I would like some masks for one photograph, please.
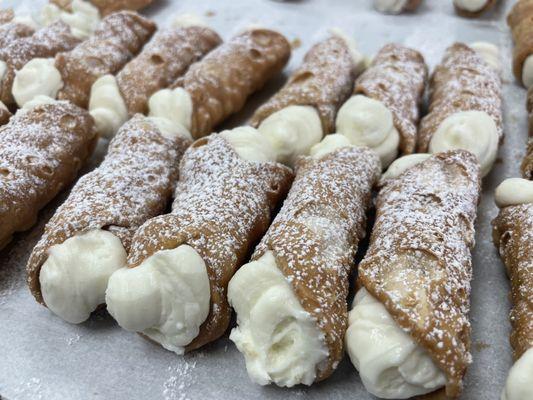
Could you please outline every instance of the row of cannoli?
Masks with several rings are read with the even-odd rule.
[[[392,367],[403,379],[383,374],[377,365],[367,365],[353,347],[374,351],[371,343],[363,346],[345,331],[358,333],[359,320],[349,324],[346,296],[358,242],[363,236],[370,195],[382,169],[378,152],[363,148],[348,135],[365,138],[375,131],[363,122],[337,136],[342,140],[324,145],[334,135],[326,135],[319,150],[289,146],[313,127],[315,144],[332,129],[336,111],[343,102],[359,97],[363,101],[362,111],[353,112],[355,120],[368,109],[371,123],[382,123],[364,102],[376,101],[376,109],[389,117],[380,134],[396,130],[393,155],[414,152],[420,101],[428,72],[420,54],[400,46],[386,46],[357,83],[358,59],[345,40],[333,37],[314,46],[295,75],[252,119],[258,128],[242,128],[201,139],[184,152],[177,180],[177,162],[192,137],[200,137],[227,114],[201,103],[194,89],[218,77],[218,88],[209,88],[218,102],[240,107],[249,92],[261,86],[274,71],[279,71],[288,58],[288,44],[277,33],[254,29],[215,49],[186,72],[181,86],[193,105],[187,121],[174,125],[175,130],[161,129],[158,117],[137,116],[120,128],[101,167],[81,179],[47,226],[28,263],[28,281],[36,299],[70,322],[82,322],[103,301],[122,327],[140,333],[178,353],[195,349],[223,335],[231,319],[228,298],[237,312],[238,325],[231,336],[245,356],[250,374],[255,381],[290,386],[325,379],[332,373],[343,355],[344,341],[368,389],[384,398],[389,390],[402,397],[431,392],[446,386],[449,396],[457,395],[469,359],[467,318],[473,222],[479,190],[479,170],[475,156],[462,150],[440,153],[413,167],[413,158],[392,165],[380,197],[373,252],[392,260],[419,259],[436,273],[425,278],[432,284],[426,293],[403,293],[397,285],[422,278],[419,269],[402,268],[398,278],[381,271],[377,287],[359,278],[368,294],[361,290],[353,314],[358,315],[359,303],[375,302],[396,333],[390,341],[393,347],[403,340],[405,358]],[[455,45],[448,52],[466,55],[466,64],[492,84],[490,66],[468,46]],[[425,310],[424,321],[449,330],[438,343],[433,330],[404,331],[420,322],[413,310]],[[413,250],[396,244],[406,240],[404,225],[429,231]],[[434,95],[432,111],[445,118],[477,107],[466,100],[449,112]],[[290,187],[294,172],[275,161],[280,159],[295,166],[295,180],[283,207],[271,225],[273,214]],[[438,83],[458,78],[445,58],[440,69]],[[447,286],[454,300],[447,304],[426,298]],[[236,273],[261,237],[251,262]],[[415,192],[420,196],[413,206],[401,197]],[[442,318],[440,307],[455,306],[449,318]],[[172,213],[161,215],[174,190]],[[264,129],[265,121],[278,115],[274,128]],[[390,214],[399,217],[394,228],[388,229]],[[389,244],[387,255],[380,254],[381,240]],[[370,260],[367,275],[378,277]],[[477,130],[459,129],[459,134],[470,135]],[[235,81],[238,95],[225,84]],[[407,374],[402,362],[412,361]],[[338,57],[343,63],[323,62]],[[223,71],[214,71],[216,65],[224,65]],[[499,95],[497,90],[479,95]],[[431,376],[420,376],[429,367]],[[478,111],[490,115],[492,108]],[[289,143],[277,145],[276,138]],[[410,218],[415,210],[419,218]],[[355,95],[348,99],[353,86]],[[243,78],[242,70],[251,72]]]
[[[476,18],[493,8],[498,2],[498,0],[453,0],[454,7],[458,15],[468,18]],[[422,0],[374,0],[374,6],[379,12],[390,14],[397,14],[414,11],[422,4]]]

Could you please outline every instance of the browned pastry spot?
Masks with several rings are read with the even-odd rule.
[[[149,97],[158,90],[169,86],[188,69],[191,64],[197,61],[214,48],[220,44],[221,40],[217,33],[207,27],[191,26],[191,27],[168,29],[156,33],[140,54],[127,64],[117,75],[117,83],[124,99],[130,115],[137,113],[147,114]]]
[[[511,29],[515,46],[513,50],[513,72],[517,80],[522,83],[522,79],[523,65],[528,56],[533,54],[533,0],[519,0],[514,6],[508,16],[507,20],[508,24]]]
[[[218,135],[212,135],[194,143],[185,154],[181,162],[179,179],[172,208],[172,213],[154,218],[145,223],[135,234],[128,259],[128,267],[135,267],[158,251],[176,248],[184,243],[193,247],[205,262],[210,282],[211,302],[209,315],[200,328],[200,334],[186,347],[187,351],[193,350],[220,337],[226,330],[230,320],[231,312],[227,299],[227,285],[234,273],[245,261],[253,246],[267,230],[274,210],[289,189],[292,179],[292,171],[280,164],[269,162],[252,162],[241,159],[231,147],[227,141]]]
[[[279,33],[265,29],[253,29],[236,36],[210,53],[200,61],[190,67],[186,74],[175,82],[173,88],[182,87],[191,95],[193,106],[191,132],[194,138],[199,138],[211,133],[216,126],[230,115],[241,109],[250,95],[264,86],[267,81],[281,71],[289,59],[290,53],[290,46],[286,38]]]
[[[179,159],[192,141],[179,137],[172,139],[164,137],[153,123],[138,115],[122,126],[110,144],[105,159],[98,168],[79,179],[65,202],[60,206],[47,224],[43,235],[30,256],[27,268],[29,286],[37,301],[44,305],[40,287],[39,276],[41,268],[48,256],[48,250],[53,246],[61,243],[77,234],[94,229],[105,229],[118,236],[124,247],[128,252],[135,230],[147,220],[163,213],[170,200],[178,174]]]
[[[427,152],[432,138],[442,122],[450,116],[456,113],[466,111],[479,111],[487,113],[495,122],[500,139],[503,140],[502,94],[502,83],[498,72],[484,61],[473,49],[463,43],[455,43],[447,49],[442,61],[435,69],[430,81],[430,101],[429,112],[421,121],[419,132],[418,152]]]
[[[414,340],[426,350],[436,364],[447,376],[446,395],[454,399],[462,390],[462,379],[471,360],[470,350],[470,324],[468,318],[470,306],[470,283],[472,275],[471,250],[474,244],[474,225],[480,190],[480,172],[476,157],[467,151],[455,150],[434,155],[426,161],[412,167],[396,178],[386,180],[378,196],[376,204],[376,219],[367,253],[359,268],[358,284],[365,287],[371,295],[383,304],[394,319]]]
[[[337,36],[333,36],[316,44],[307,52],[300,67],[295,71],[282,89],[256,111],[251,120],[251,124],[257,127],[261,122],[272,114],[286,107],[295,105],[310,106],[314,107],[319,114],[324,134],[332,133],[335,129],[335,118],[338,109],[350,94],[356,75],[356,66],[345,40]]]
[[[0,99],[5,105],[10,106],[16,104],[12,95],[12,87],[15,76],[15,71],[20,70],[26,63],[35,58],[50,58],[63,51],[69,51],[81,41],[73,35],[69,26],[60,20],[48,26],[40,29],[30,36],[19,37],[15,40],[10,41],[8,45],[0,48],[0,60],[4,61],[7,65],[7,70],[0,84]]]
[[[486,4],[483,7],[483,8],[477,11],[470,11],[459,7],[454,3],[454,7],[457,14],[462,17],[469,18],[477,18],[494,7],[497,4],[498,0],[487,0]]]
[[[0,128],[0,243],[5,244],[9,241],[13,233],[30,228],[36,222],[38,211],[74,180],[80,168],[92,152],[96,141],[94,122],[88,112],[66,102],[57,102],[38,106],[28,111],[17,113],[8,124]]]
[[[87,108],[92,85],[100,77],[107,74],[115,74],[127,64],[135,55],[139,53],[146,42],[150,39],[156,28],[154,23],[134,12],[124,11],[112,14],[104,18],[91,36],[71,51],[58,54],[55,60],[55,65],[61,75],[63,82],[63,87],[58,93],[58,99],[67,100],[83,108]]]
[[[296,177],[286,201],[253,255],[252,260],[257,260],[268,251],[273,251],[277,266],[287,279],[302,306],[317,322],[318,328],[323,332],[329,353],[327,359],[317,367],[317,381],[325,379],[335,370],[344,353],[344,337],[348,321],[347,298],[349,286],[349,274],[355,266],[355,256],[359,242],[366,233],[366,214],[371,204],[372,187],[377,183],[381,170],[379,159],[375,153],[363,147],[347,147],[335,151],[319,159],[302,156],[297,164]]]
[[[519,358],[529,349],[533,347],[533,203],[506,207],[500,210],[499,214],[493,222],[493,240],[505,265],[511,281],[511,299],[513,306],[510,315],[512,328],[511,343],[515,360]]]
[[[387,44],[378,52],[371,65],[355,82],[354,94],[361,94],[382,102],[393,114],[394,125],[400,134],[400,148],[403,154],[413,153],[416,147],[418,123],[420,116],[420,106],[427,80],[428,73],[424,58],[418,51],[396,44]]]

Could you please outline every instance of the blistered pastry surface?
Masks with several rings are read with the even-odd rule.
[[[347,298],[349,286],[349,275],[354,267],[358,243],[365,236],[366,214],[371,204],[372,188],[379,178],[381,170],[379,159],[375,153],[365,148],[355,147],[343,147],[320,158],[302,157],[297,164],[296,177],[282,208],[251,258],[256,261],[267,251],[273,251],[278,267],[288,281],[302,306],[317,322],[319,329],[323,332],[329,352],[328,359],[318,367],[317,380],[325,379],[335,370],[344,353],[343,339],[347,326]]]
[[[335,128],[335,117],[338,109],[351,93],[356,75],[356,66],[347,44],[344,39],[337,36],[333,36],[316,44],[306,53],[302,65],[293,73],[284,87],[256,111],[251,120],[252,126],[258,126],[261,122],[272,114],[286,107],[294,105],[313,106],[319,114],[324,134],[332,133]]]
[[[418,125],[420,114],[420,106],[426,83],[428,71],[423,56],[417,51],[398,44],[388,44],[379,51],[369,68],[356,80],[354,94],[362,94],[382,102],[393,114],[394,125],[401,135],[400,148],[405,155],[414,152],[416,146]]]
[[[169,86],[179,77],[184,74],[190,65],[200,59],[206,54],[221,43],[221,39],[216,32],[206,27],[192,26],[183,28],[170,28],[157,32],[152,39],[144,48],[141,53],[126,65],[117,75],[117,82],[130,115],[137,113],[148,114],[148,98],[158,90]]]
[[[507,19],[508,24],[512,32],[514,42],[513,55],[513,72],[516,78],[520,82],[522,82],[522,75],[523,65],[528,56],[533,55],[533,0],[521,0],[516,2]]]
[[[38,29],[33,35],[20,38],[12,41],[6,46],[0,49],[0,60],[6,62],[8,68],[5,75],[0,84],[0,99],[4,104],[9,105],[14,104],[14,101],[11,90],[16,70],[20,70],[25,64],[34,58],[49,58],[54,57],[57,53],[73,49],[81,41],[73,35],[69,26],[63,22],[59,21],[45,27]]]
[[[251,29],[234,37],[211,52],[199,62],[191,66],[185,75],[175,82],[174,87],[183,87],[191,96],[193,103],[192,128],[191,132],[194,138],[199,138],[211,133],[216,125],[243,107],[249,95],[263,87],[267,81],[282,70],[290,57],[290,46],[286,38],[279,33],[265,29]]]
[[[47,251],[53,246],[61,243],[77,234],[94,229],[106,229],[118,236],[127,252],[134,233],[138,227],[148,219],[163,213],[171,198],[178,174],[179,160],[191,141],[178,137],[174,139],[165,138],[154,125],[141,116],[136,116],[122,127],[110,144],[107,155],[100,166],[78,180],[67,199],[57,210],[46,226],[43,235],[31,254],[27,268],[30,287],[37,300],[42,302],[39,280],[40,268],[47,258]]]
[[[211,301],[209,317],[201,326],[199,335],[187,346],[186,350],[195,349],[221,336],[226,330],[230,321],[231,312],[227,299],[227,285],[237,268],[245,262],[254,245],[266,231],[270,223],[273,211],[286,194],[292,181],[292,170],[277,163],[267,162],[252,162],[241,159],[224,139],[216,134],[194,143],[185,153],[180,166],[180,178],[177,184],[171,213],[148,220],[135,234],[128,259],[128,266],[134,267],[159,250],[170,249],[186,244],[197,251],[206,264],[210,281]]]
[[[519,358],[529,349],[533,347],[533,204],[524,204],[516,206],[511,206],[501,209],[498,216],[493,222],[493,240],[507,269],[511,282],[511,299],[513,307],[510,314],[510,319],[512,327],[511,343],[515,360]]]
[[[60,72],[64,85],[57,95],[59,99],[68,100],[82,107],[87,108],[92,84],[100,77],[107,74],[115,74],[139,52],[155,31],[156,27],[154,23],[138,14],[131,12],[119,12],[104,18],[93,34],[70,52],[61,53],[56,56],[55,65]]]
[[[502,82],[498,72],[483,60],[473,49],[462,43],[455,43],[447,49],[441,62],[435,69],[430,81],[430,99],[429,112],[421,121],[419,132],[418,152],[427,152],[430,141],[442,122],[448,117],[458,112],[469,111],[482,111],[492,117],[497,127],[501,141],[503,137],[502,92]]]
[[[3,48],[19,38],[27,37],[31,36],[34,32],[33,28],[27,25],[21,23],[13,22],[8,22],[0,25],[0,48]]]
[[[14,232],[27,229],[34,224],[39,210],[73,181],[83,163],[91,153],[94,146],[95,136],[92,119],[86,111],[66,102],[58,102],[38,106],[28,111],[19,113],[11,119],[10,123],[0,128],[0,247],[6,243]]]
[[[446,390],[449,397],[457,396],[462,387],[462,379],[470,360],[470,325],[468,315],[470,308],[470,283],[472,276],[471,250],[474,245],[474,225],[480,191],[480,172],[475,156],[468,152],[460,150],[436,154],[425,161],[410,168],[398,177],[385,181],[376,201],[376,218],[371,237],[368,252],[360,265],[358,282],[383,304],[399,325],[427,350],[435,362],[446,374],[448,379]]]

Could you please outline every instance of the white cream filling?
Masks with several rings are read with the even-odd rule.
[[[171,139],[178,137],[184,137],[182,138],[192,139],[190,132],[182,125],[171,121],[165,118],[157,117],[145,117],[147,121],[154,123],[164,137]]]
[[[302,307],[287,280],[277,267],[273,253],[269,251],[256,261],[250,262],[239,269],[230,282],[228,288],[228,298],[237,314],[237,325],[232,331],[230,337],[245,358],[248,374],[254,382],[263,385],[273,382],[278,385],[290,387],[299,384],[311,385],[316,377],[317,365],[327,358],[328,354],[323,335],[310,315]]]
[[[403,399],[432,392],[446,384],[446,376],[434,363],[426,351],[415,343],[413,339],[399,327],[383,305],[369,294],[365,288],[358,291],[354,300],[353,307],[349,314],[349,325],[345,338],[347,351],[353,364],[358,370],[365,388],[372,394],[380,398],[395,399]]]
[[[63,82],[60,72],[55,66],[55,60],[52,58],[48,59],[42,58],[35,58],[27,63],[21,70],[17,71],[14,79],[12,91],[14,97],[19,107],[23,107],[25,103],[40,95],[44,95],[55,99],[59,90],[63,87]]]
[[[3,61],[0,60],[0,82],[2,81],[7,71],[7,63]]]
[[[417,154],[412,154],[401,157],[395,160],[382,175],[382,180],[384,180],[398,177],[404,172],[414,166],[422,162],[431,157],[431,154],[425,153],[415,153]]]
[[[487,113],[479,111],[465,111],[456,113],[448,117],[442,122],[433,136],[429,145],[429,153],[436,153],[456,149],[462,149],[467,150],[476,155],[480,165],[482,176],[488,175],[493,165],[497,155],[499,143],[499,137],[497,127],[494,121]]]
[[[408,0],[374,0],[374,7],[379,11],[383,13],[398,14],[402,12]]]
[[[30,27],[35,30],[39,29],[40,27],[38,23],[29,15],[18,15],[13,18],[12,22],[22,24]]]
[[[265,136],[260,133],[257,129],[248,126],[246,127],[239,127],[221,132],[220,135],[227,140],[240,157],[246,160],[256,162],[264,162],[275,161],[277,157],[273,147]]]
[[[498,207],[501,208],[509,206],[533,203],[533,182],[526,179],[518,178],[510,178],[503,181],[495,190],[495,201]]]
[[[107,74],[101,77],[95,81],[91,88],[91,93],[89,103],[89,111],[95,121],[98,132],[103,136],[109,138],[113,137],[118,130],[128,119],[128,112],[126,104],[121,94],[115,76]]]
[[[529,88],[533,86],[533,54],[527,57],[523,65],[522,74],[522,79],[523,83],[526,88]]]
[[[529,400],[533,399],[533,348],[530,348],[517,360],[511,369],[503,392],[500,400]]]
[[[72,12],[70,12],[63,10],[56,5],[50,3],[45,5],[41,11],[40,21],[45,27],[59,20],[61,20],[70,26],[73,35],[81,39],[86,39],[93,33],[101,20],[99,10],[88,1],[73,0],[71,4]]]
[[[373,150],[379,155],[383,167],[387,166],[398,156],[398,149],[400,142],[400,135],[394,125],[392,112],[381,102],[363,95],[354,95],[347,101],[342,106],[339,110],[336,120],[336,131],[346,136],[352,144],[360,146],[367,146]]]
[[[326,135],[322,140],[322,141],[316,144],[311,148],[310,153],[311,156],[318,159],[334,151],[339,148],[352,146],[352,145],[347,137],[341,134],[334,134]]]
[[[192,26],[196,26],[207,27],[208,25],[205,19],[201,17],[196,14],[184,13],[179,15],[175,16],[171,24],[171,27],[176,28],[183,28]]]
[[[277,161],[290,165],[293,165],[299,155],[308,155],[312,146],[320,141],[324,135],[320,118],[316,108],[309,106],[289,106],[272,114],[262,121],[258,129],[270,142],[274,148],[278,157]]]
[[[482,10],[485,6],[489,0],[454,0],[454,4],[461,9],[464,10],[471,12],[476,12]]]
[[[178,88],[174,89],[162,89],[152,95],[149,100],[149,117],[156,117],[165,118],[177,124],[181,124],[183,126],[189,131],[191,130],[193,106],[192,100],[190,94],[182,88]]]
[[[501,75],[503,67],[502,65],[499,48],[495,45],[491,43],[487,42],[479,41],[481,42],[474,42],[469,45],[478,55]]]
[[[142,333],[160,344],[165,348],[178,354],[184,354],[184,348],[198,335],[201,324],[207,319],[210,307],[210,285],[205,263],[198,253],[189,245],[181,245],[174,249],[158,251],[137,267],[119,269],[110,277],[106,293],[107,309],[123,329]]]
[[[112,273],[125,265],[127,254],[119,238],[107,231],[97,229],[73,236],[62,243],[50,248],[48,257],[41,269],[39,277],[43,299],[49,309],[63,319],[71,323],[80,323],[86,320],[99,305],[104,303],[108,280]]]

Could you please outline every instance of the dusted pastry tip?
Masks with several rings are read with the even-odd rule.
[[[510,341],[513,349],[514,363],[509,373],[502,395],[501,400],[525,400],[533,397],[533,387],[531,379],[533,375],[533,181],[517,178],[510,178],[501,183],[497,188],[495,194],[495,202],[501,210],[493,222],[493,237],[494,243],[506,268],[511,284],[511,296],[512,308],[510,314],[510,319],[512,328]]]
[[[417,127],[419,119],[419,110],[427,78],[427,67],[421,54],[415,50],[396,44],[388,44],[381,49],[368,68],[356,81],[352,97],[342,105],[338,113],[336,121],[336,130],[347,137],[352,144],[371,147],[380,157],[383,167],[388,166],[400,153],[408,154],[414,151],[417,135]]]
[[[358,63],[347,40],[338,35],[334,35],[316,44],[307,52],[300,67],[293,73],[284,87],[254,113],[251,120],[251,124],[267,137],[279,154],[279,161],[292,166],[298,156],[308,154],[312,146],[320,142],[323,136],[334,131],[334,123],[337,110],[349,95],[358,71]]]
[[[454,7],[458,15],[468,18],[476,18],[480,16],[494,7],[498,2],[498,0],[453,0]]]
[[[253,381],[262,385],[273,383],[280,386],[309,385],[329,377],[336,368],[344,353],[343,339],[347,324],[347,298],[350,272],[355,266],[355,255],[359,242],[365,236],[366,214],[371,204],[371,192],[379,177],[381,168],[377,155],[369,149],[347,144],[316,156],[300,157],[296,165],[296,178],[282,208],[255,251],[251,261],[239,269],[228,285],[228,297],[237,314],[237,327],[232,330],[230,338],[245,357],[248,373]]]
[[[92,152],[96,138],[93,121],[87,112],[67,102],[55,102],[51,104],[43,104],[22,112],[18,112],[9,122],[0,129],[0,205],[0,248],[9,242],[13,233],[30,228],[36,221],[38,212],[64,188],[71,184],[84,162]]]
[[[79,44],[79,39],[74,36],[69,26],[60,21],[51,25],[40,29],[30,36],[19,37],[0,49],[0,100],[7,106],[15,106],[14,89],[14,82],[19,71],[30,61],[37,58],[50,58],[63,51],[69,51]]]
[[[58,209],[45,228],[45,233],[33,250],[28,263],[28,282],[35,298],[64,320],[73,323],[84,322],[98,306],[104,303],[108,280],[111,274],[126,264],[126,258],[134,232],[145,221],[162,213],[170,200],[178,173],[178,167],[181,156],[191,142],[189,137],[179,134],[170,136],[160,131],[157,125],[149,118],[138,115],[123,125],[109,146],[108,153],[100,166],[79,179],[66,200]]]
[[[374,0],[374,5],[375,9],[382,13],[391,14],[398,14],[406,12],[410,12],[414,11],[419,7],[423,0]]]
[[[470,285],[472,275],[471,250],[474,244],[474,225],[480,189],[480,172],[475,156],[462,149],[433,155],[425,160],[415,164],[395,177],[385,180],[376,202],[376,218],[367,254],[359,266],[358,284],[359,290],[350,313],[346,344],[352,362],[358,369],[365,387],[376,396],[386,398],[404,398],[431,393],[445,386],[447,397],[457,398],[461,391],[463,377],[470,362],[470,324],[468,320]]]
[[[533,87],[533,26],[530,21],[533,17],[533,0],[518,0],[515,4],[508,16],[507,21],[512,33],[514,42],[513,57],[513,72],[517,80],[523,84],[527,88]]]
[[[418,147],[418,151],[435,153],[455,149],[465,149],[475,154],[481,166],[482,176],[487,175],[491,170],[497,155],[499,145],[503,139],[502,104],[502,82],[498,70],[485,61],[484,56],[494,60],[487,51],[478,52],[465,44],[457,43],[447,49],[442,61],[436,68],[430,81],[430,101],[429,112],[422,120],[420,125]]]
[[[110,75],[105,75],[101,77],[92,85],[89,109],[95,120],[100,133],[107,137],[112,137],[121,125],[135,113],[148,114],[148,106],[150,97],[156,92],[169,86],[179,77],[183,75],[191,65],[221,43],[219,35],[209,28],[200,26],[189,26],[185,27],[165,29],[156,33],[152,39],[144,48],[139,55],[127,64],[116,76]],[[180,112],[177,107],[172,113]]]
[[[17,72],[13,93],[18,105],[22,107],[24,103],[39,95],[46,95],[53,98],[70,101],[79,106],[86,108],[89,102],[92,84],[99,78],[107,74],[114,74],[118,72],[139,52],[155,31],[155,24],[149,20],[133,12],[120,12],[109,15],[102,20],[93,35],[70,51],[57,54],[53,60],[35,59],[33,64]]]
[[[50,0],[50,3],[63,10],[70,12],[75,11],[76,3],[83,3],[88,4],[97,9],[102,16],[106,16],[112,13],[120,11],[138,11],[146,7],[151,4],[154,0]]]

